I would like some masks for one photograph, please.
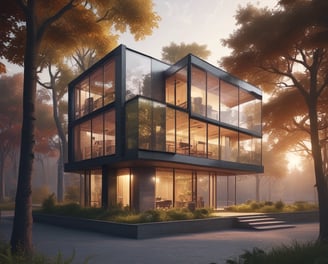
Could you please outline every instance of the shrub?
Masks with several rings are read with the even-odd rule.
[[[271,249],[270,251],[266,252],[260,249],[255,248],[251,251],[246,251],[242,254],[236,259],[230,259],[225,262],[228,264],[237,264],[241,263],[250,264],[259,264],[263,263],[270,264],[297,264],[302,263],[311,264],[328,263],[328,244],[322,244],[318,242],[310,242],[302,244],[295,242],[289,246],[284,245],[277,247]]]
[[[282,210],[284,208],[285,204],[280,200],[281,201],[277,201],[274,206],[276,206],[274,207],[278,210]]]
[[[56,198],[54,193],[53,193],[47,197],[47,198],[43,200],[42,205],[42,210],[46,212],[50,212],[54,211],[56,203]]]
[[[163,220],[161,216],[161,212],[158,210],[148,210],[140,215],[140,221],[143,222],[158,222]]]
[[[171,209],[167,211],[166,212],[166,218],[168,221],[181,220],[186,220],[191,219],[193,218],[193,214],[187,209]]]

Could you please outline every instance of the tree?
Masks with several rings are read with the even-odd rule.
[[[299,0],[293,1],[281,0],[276,8],[271,10],[264,8],[258,9],[251,5],[239,9],[236,16],[238,29],[222,43],[232,49],[231,55],[222,59],[222,64],[230,71],[242,78],[262,87],[265,92],[270,93],[273,97],[272,101],[264,109],[264,118],[265,126],[275,128],[269,132],[274,140],[281,144],[286,133],[293,136],[297,135],[299,139],[306,135],[311,147],[307,150],[313,158],[316,183],[318,193],[320,228],[318,240],[328,241],[328,201],[327,166],[322,154],[328,141],[323,132],[327,127],[328,74],[328,58],[327,41],[328,23],[326,14],[328,10],[328,2],[323,0]],[[298,141],[298,145],[302,144],[304,151],[307,146],[304,142]],[[280,118],[280,124],[276,123]]]
[[[22,96],[21,87],[23,82],[23,78],[22,74],[18,74],[11,77],[3,75],[0,79],[0,90],[2,95],[0,98],[0,140],[1,144],[0,153],[0,201],[3,201],[5,197],[6,184],[5,182],[4,167],[6,162],[13,150],[19,147],[20,142],[19,137],[20,137],[21,117]]]
[[[173,42],[171,42],[169,46],[164,46],[162,49],[162,60],[172,64],[176,62],[184,57],[190,53],[199,57],[206,60],[211,53],[208,49],[207,51],[207,45],[200,45],[194,42],[190,44],[186,44],[183,42],[179,45]]]
[[[128,27],[137,40],[146,35],[151,34],[152,28],[157,26],[159,18],[152,10],[152,2],[148,0],[122,1],[117,0],[109,1],[89,0],[91,1],[74,0],[42,1],[38,0],[16,1],[5,0],[0,2],[0,7],[2,14],[0,18],[0,56],[13,63],[24,65],[23,104],[23,119],[22,126],[19,171],[16,196],[15,214],[11,239],[11,250],[16,253],[18,249],[29,254],[32,250],[32,211],[31,188],[31,176],[34,157],[36,90],[38,67],[42,67],[42,50],[48,47],[69,51],[74,49],[75,44],[85,38],[93,38],[93,33],[103,30],[101,23],[108,24],[108,30],[112,27],[123,33]]]

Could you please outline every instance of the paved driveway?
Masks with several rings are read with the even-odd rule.
[[[82,263],[87,257],[91,257],[88,263],[93,264],[148,264],[163,263],[167,264],[171,263],[178,264],[196,264],[225,263],[226,259],[237,256],[247,249],[251,249],[254,247],[259,247],[263,249],[268,249],[274,245],[287,244],[291,243],[296,240],[300,242],[305,241],[315,240],[318,234],[319,227],[317,223],[309,224],[299,224],[294,228],[271,231],[263,231],[259,232],[255,231],[233,230],[196,234],[182,235],[177,236],[142,240],[137,240],[113,237],[95,233],[66,229],[38,223],[35,223],[33,227],[33,239],[34,245],[38,251],[48,254],[50,256],[55,255],[60,251],[66,258],[75,252],[75,263]],[[4,239],[9,241],[12,227],[12,218],[8,217],[3,217],[0,221],[0,238]]]

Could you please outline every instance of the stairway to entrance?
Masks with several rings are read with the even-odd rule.
[[[296,226],[294,225],[289,224],[284,221],[278,219],[264,214],[259,215],[240,216],[236,217],[236,226],[237,228],[241,228],[257,230],[261,231],[277,229],[292,228]]]

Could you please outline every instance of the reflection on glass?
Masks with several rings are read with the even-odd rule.
[[[90,202],[90,206],[93,207],[101,207],[101,201],[102,183],[102,174],[101,170],[94,170],[96,171],[91,171],[90,182],[90,195],[91,193]]]
[[[186,67],[184,67],[171,76],[166,79],[166,102],[177,106],[186,109],[187,107],[187,71]]]
[[[243,163],[254,164],[260,164],[261,162],[261,142],[260,138],[256,138],[252,136],[241,133],[240,132],[239,151],[239,162]]]
[[[104,105],[106,105],[114,101],[115,99],[115,60],[107,62],[104,66]]]
[[[187,207],[188,203],[192,202],[192,176],[191,171],[187,171],[177,170],[175,172],[175,207]]]
[[[221,80],[220,84],[221,88],[220,93],[220,97],[221,101],[220,106],[220,121],[231,125],[238,126],[238,89],[237,87],[226,82]]]
[[[220,158],[221,160],[230,161],[236,162],[238,158],[238,132],[231,130],[223,128],[220,128]]]
[[[169,107],[167,107],[166,110],[166,129],[165,133],[166,139],[166,151],[169,152],[175,152],[176,150],[175,145],[175,110]]]
[[[207,117],[215,120],[219,120],[219,105],[220,99],[219,101],[220,83],[219,78],[209,73],[207,73],[207,108],[206,106],[207,113]]]
[[[251,130],[258,133],[261,133],[261,101],[258,99],[253,95],[247,92],[242,89],[240,89],[239,96],[240,105],[239,106],[239,126],[243,128]]]
[[[208,158],[214,159],[218,159],[219,157],[219,128],[217,125],[209,124],[208,125]]]
[[[138,100],[132,100],[126,104],[126,143],[127,149],[137,149],[138,145]]]
[[[198,172],[197,175],[197,208],[209,207],[209,177],[208,173],[200,172]]]
[[[89,100],[92,105],[90,105],[90,111],[93,111],[102,107],[103,105],[103,67],[99,67],[98,69],[93,72],[90,76],[90,95]]]
[[[117,203],[120,205],[125,206],[129,206],[130,204],[130,173],[128,169],[118,170],[117,183]]]
[[[147,57],[132,51],[127,50],[126,55],[126,100],[130,99],[137,95],[143,95],[151,98],[151,59]]]
[[[192,68],[191,85],[191,106],[192,112],[200,115],[205,116],[205,111],[207,103],[206,100],[206,72],[200,69],[193,66]]]

